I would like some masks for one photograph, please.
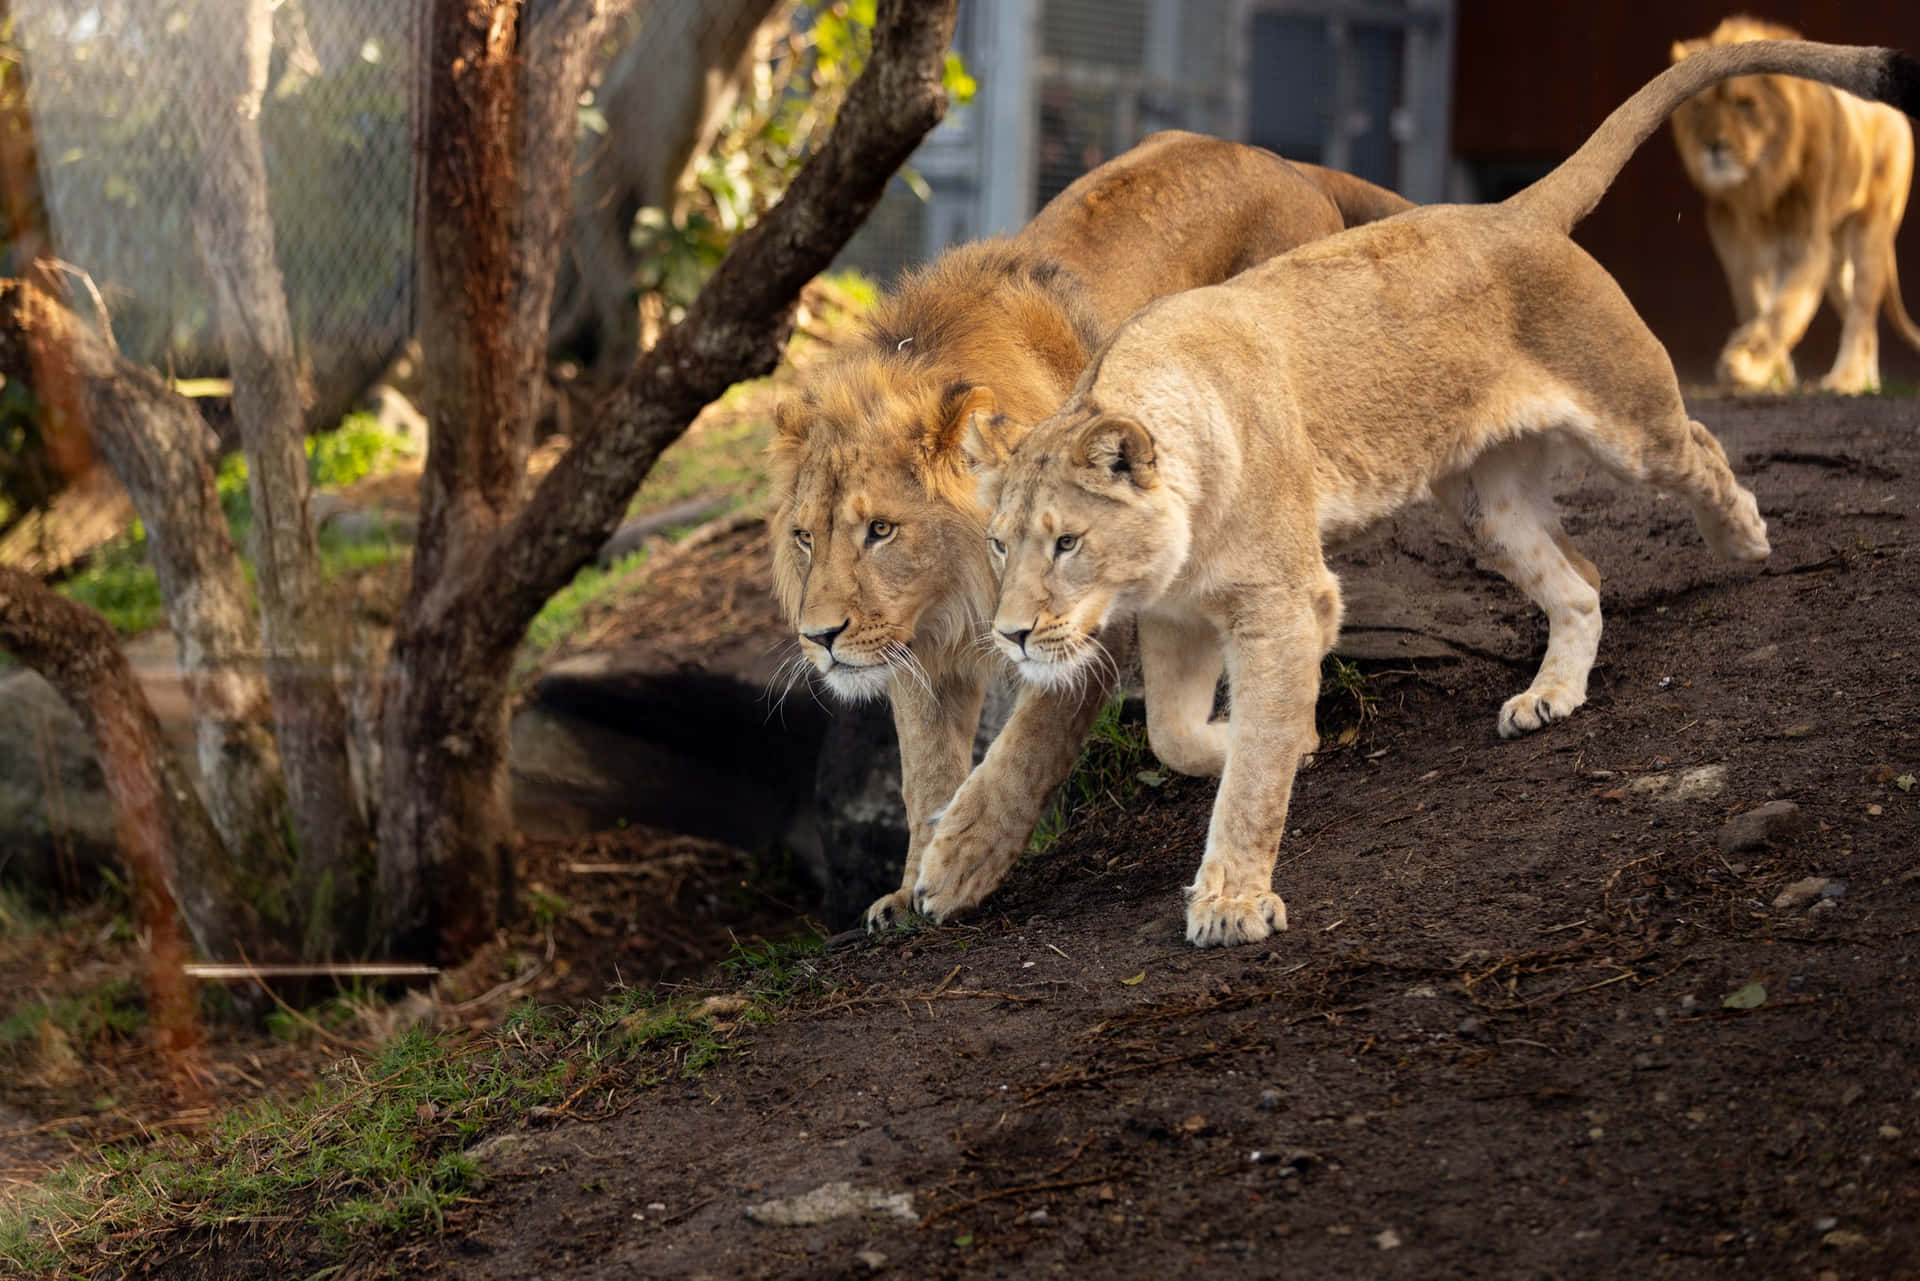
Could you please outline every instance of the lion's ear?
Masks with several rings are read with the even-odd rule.
[[[1139,489],[1151,488],[1156,482],[1154,441],[1146,428],[1132,417],[1106,416],[1091,422],[1078,433],[1074,444],[1072,458],[1077,465],[1099,471],[1114,479],[1126,479]]]
[[[991,389],[985,386],[956,383],[948,388],[943,395],[929,439],[926,443],[928,453],[936,457],[958,449],[964,451],[972,426],[992,419],[997,413],[997,400]]]
[[[807,417],[796,399],[783,399],[776,405],[775,416],[776,436],[780,442],[787,444],[798,444],[805,438],[807,431]]]
[[[1704,39],[1676,40],[1672,45],[1670,51],[1671,62],[1676,63],[1693,54],[1707,47],[1708,42]]]
[[[1010,458],[1013,444],[1002,421],[991,415],[969,415],[964,421],[966,425],[960,440],[959,448],[966,465],[976,476],[983,477],[1001,472]]]

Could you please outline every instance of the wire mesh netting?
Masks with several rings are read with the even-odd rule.
[[[37,134],[39,173],[55,254],[92,276],[109,308],[117,341],[128,357],[185,375],[224,369],[192,227],[201,166],[187,107],[192,93],[208,93],[186,6],[135,0],[14,0],[14,34],[27,66],[28,101]],[[269,79],[260,115],[277,252],[297,341],[311,373],[388,356],[411,330],[414,288],[413,80],[417,63],[416,6],[381,0],[291,0],[276,7]]]

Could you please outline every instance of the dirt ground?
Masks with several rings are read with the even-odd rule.
[[[1920,1278],[1920,794],[1920,557],[1914,544],[1920,401],[1807,398],[1697,404],[1768,515],[1775,553],[1759,571],[1714,562],[1680,503],[1575,472],[1564,489],[1569,531],[1603,571],[1607,629],[1588,704],[1568,721],[1512,743],[1494,734],[1495,709],[1526,682],[1545,642],[1545,623],[1430,510],[1415,510],[1338,563],[1353,598],[1404,602],[1425,620],[1363,665],[1369,703],[1330,693],[1320,707],[1328,750],[1298,784],[1277,878],[1293,928],[1261,945],[1203,953],[1182,941],[1180,888],[1199,860],[1214,785],[1178,778],[1084,821],[963,923],[912,934],[844,938],[819,962],[821,989],[754,1032],[751,1052],[646,1094],[608,1119],[528,1131],[489,1161],[490,1182],[434,1236],[374,1265],[407,1276],[498,1278],[970,1277],[1223,1275],[1364,1278]],[[779,1203],[839,1183],[869,1208],[813,1225],[772,1225]],[[1773,800],[1797,807],[1755,848],[1729,848],[1728,822]],[[194,1275],[264,1275],[257,1254],[214,1248]]]

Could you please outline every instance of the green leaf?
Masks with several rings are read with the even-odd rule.
[[[1910,792],[1914,787],[1916,780],[1915,774],[1907,773],[1900,776],[1894,780],[1895,785],[1904,792]]]
[[[1737,1010],[1744,1010],[1758,1008],[1768,1000],[1766,988],[1759,982],[1750,982],[1737,989],[1724,998],[1722,1007]]]

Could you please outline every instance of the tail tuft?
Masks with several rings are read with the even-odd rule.
[[[1875,96],[1880,100],[1899,109],[1910,117],[1920,118],[1920,61],[1905,52],[1891,51],[1883,68],[1885,90]]]

